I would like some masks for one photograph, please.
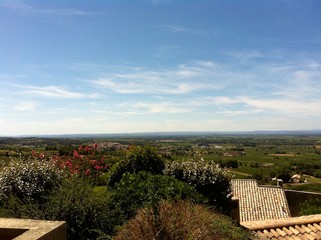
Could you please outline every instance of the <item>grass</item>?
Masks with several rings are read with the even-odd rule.
[[[215,213],[203,205],[195,205],[185,201],[179,201],[175,203],[167,202],[162,202],[156,211],[152,209],[141,209],[136,216],[121,227],[114,240],[138,240],[142,239],[149,240],[181,240],[200,239],[207,240],[218,239],[216,240],[225,239],[236,240],[249,239],[250,235],[248,231],[242,229],[233,223],[228,217]]]
[[[301,191],[314,192],[321,193],[321,184],[319,183],[306,183],[308,184],[292,185],[287,185],[287,188],[292,190]]]

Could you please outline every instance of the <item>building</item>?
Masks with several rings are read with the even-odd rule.
[[[321,214],[296,217],[291,217],[290,211],[288,205],[284,190],[280,187],[263,186],[259,186],[256,180],[246,179],[237,179],[231,181],[234,202],[237,202],[239,219],[240,224],[254,233],[253,239],[264,240],[306,240],[321,239]]]

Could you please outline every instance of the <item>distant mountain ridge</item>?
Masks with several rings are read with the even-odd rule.
[[[10,137],[33,137],[56,138],[97,138],[128,137],[173,137],[178,136],[176,137],[201,136],[234,136],[232,135],[239,136],[264,135],[279,135],[296,136],[300,136],[321,135],[321,129],[314,130],[281,130],[271,131],[267,130],[257,131],[193,131],[171,132],[148,132],[126,133],[105,133],[99,134],[95,133],[91,134],[56,134],[58,135],[50,134],[46,134],[41,135],[39,134],[31,135],[27,135],[7,136]],[[5,135],[1,137],[6,137]]]

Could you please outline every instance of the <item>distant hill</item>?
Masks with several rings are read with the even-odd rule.
[[[149,132],[127,133],[116,133],[110,134],[106,133],[100,134],[68,134],[46,135],[21,135],[15,137],[32,137],[55,138],[127,138],[136,137],[140,138],[145,137],[149,138],[150,137],[195,137],[200,136],[198,137],[207,136],[247,136],[256,135],[254,136],[263,135],[272,135],[279,136],[277,135],[290,136],[321,136],[321,129],[319,130],[297,130],[293,131],[291,130],[269,131],[195,131],[173,132]]]

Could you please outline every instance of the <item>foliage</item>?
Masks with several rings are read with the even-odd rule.
[[[5,218],[28,218],[41,219],[45,219],[45,213],[42,211],[41,204],[34,201],[29,201],[27,202],[22,200],[15,196],[10,196],[1,202],[0,213],[0,217]]]
[[[204,162],[203,158],[199,160],[190,161],[182,162],[172,162],[171,164],[167,164],[163,172],[167,175],[172,176],[193,186],[194,186],[197,191],[207,197],[210,205],[215,206],[220,210],[227,211],[230,205],[231,192],[230,181],[229,177],[226,171],[218,166],[217,164]]]
[[[180,201],[176,202],[162,202],[156,210],[150,208],[146,208],[139,211],[137,215],[122,227],[113,239],[116,240],[138,240],[142,239],[149,240],[179,240],[200,239],[205,240],[220,239],[241,240],[250,238],[250,233],[233,224],[230,219],[225,216],[212,212],[211,210],[201,205],[195,205],[187,201]]]
[[[68,239],[74,240],[101,239],[108,239],[108,235],[112,234],[115,227],[123,222],[118,210],[111,203],[109,192],[107,190],[93,191],[93,188],[87,178],[80,178],[77,175],[65,180],[60,188],[52,192],[44,208],[44,212],[46,213],[46,219],[51,220],[62,220],[67,222],[68,228]]]
[[[221,167],[226,168],[238,168],[239,164],[240,163],[236,160],[229,160],[225,162],[221,162],[219,163]]]
[[[299,215],[306,215],[321,214],[321,201],[318,199],[313,199],[315,200],[310,199],[300,204],[300,210]]]
[[[109,186],[114,186],[121,179],[123,174],[127,172],[130,173],[137,173],[141,171],[145,171],[149,172],[153,174],[162,174],[165,165],[162,157],[158,153],[156,149],[149,146],[145,146],[141,147],[135,147],[129,150],[123,160],[113,166],[111,170],[108,182]]]
[[[277,176],[278,179],[282,179],[284,183],[286,183],[290,181],[291,179],[291,173],[288,169],[284,169],[282,170],[281,170]]]
[[[4,167],[0,173],[0,201],[2,202],[13,196],[25,202],[32,201],[41,201],[43,196],[49,192],[57,186],[62,180],[64,176],[63,172],[56,168],[51,162],[47,160],[34,155],[27,156],[20,156],[22,158],[14,159],[10,162],[8,166]]]
[[[191,201],[200,202],[204,201],[202,197],[193,187],[174,178],[162,175],[155,175],[145,172],[140,172],[137,174],[131,174],[127,173],[123,175],[123,178],[115,186],[112,197],[112,202],[121,209],[124,214],[126,219],[128,219],[136,214],[137,210],[143,207],[153,207],[160,201],[164,199],[169,200],[184,199],[188,199]]]
[[[77,150],[73,150],[72,156],[66,155],[68,156],[54,156],[53,161],[58,168],[65,170],[71,175],[76,174],[81,176],[96,177],[100,176],[102,173],[106,172],[108,168],[108,164],[106,164],[103,157],[98,154],[97,148],[97,144],[94,144],[93,147],[85,146],[80,146]]]
[[[286,186],[290,189],[300,191],[317,192],[321,193],[321,184],[319,183],[306,183],[308,184],[291,185]]]

